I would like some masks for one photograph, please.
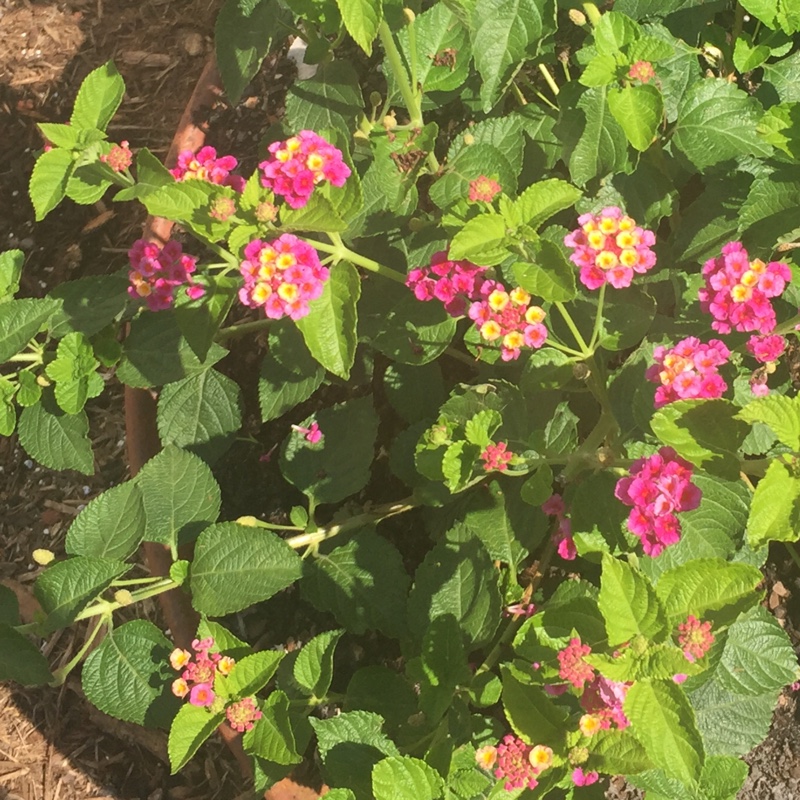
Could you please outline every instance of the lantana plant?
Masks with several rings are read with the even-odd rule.
[[[78,665],[87,700],[120,720],[168,729],[171,768],[179,771],[222,722],[239,732],[259,791],[315,757],[333,800],[395,800],[602,796],[609,776],[623,774],[651,800],[733,800],[748,776],[743,756],[765,737],[780,691],[799,677],[796,657],[786,632],[762,605],[767,545],[781,541],[799,563],[800,413],[795,387],[799,291],[793,262],[800,188],[798,17],[787,2],[615,1],[612,8],[551,0],[432,2],[407,10],[381,2],[228,0],[219,16],[217,54],[230,99],[236,103],[279,29],[301,34],[317,73],[290,87],[283,116],[256,153],[227,152],[233,145],[217,140],[165,167],[147,148],[109,140],[107,130],[126,89],[112,62],[84,80],[70,120],[40,125],[47,144],[32,170],[30,195],[39,220],[63,202],[132,201],[178,224],[172,242],[127,242],[129,263],[115,273],[63,283],[45,297],[17,297],[24,254],[0,255],[0,429],[49,469],[94,471],[87,407],[111,380],[158,393],[157,425],[163,448],[136,476],[93,498],[68,529],[65,554],[38,553],[38,619],[21,625],[14,598],[0,587],[0,679],[60,685]],[[284,481],[304,505],[274,497],[285,517],[222,503],[223,460],[249,413],[225,356],[233,349],[261,349],[256,412],[280,447],[267,451],[257,430],[241,435],[235,453],[256,466],[241,478],[254,487]],[[169,592],[185,592],[201,618],[191,650],[181,649],[150,620],[130,618],[137,602]],[[271,621],[287,597],[315,618],[316,635],[291,652],[263,649],[241,620]],[[85,643],[52,673],[40,641],[78,623],[88,627]],[[135,555],[142,541],[165,546],[173,558],[169,577],[142,575]],[[334,655],[341,640],[380,644],[350,670]],[[264,35],[259,57],[242,62],[238,37]]]

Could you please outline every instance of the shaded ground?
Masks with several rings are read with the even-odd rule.
[[[26,188],[36,151],[43,145],[36,121],[65,122],[83,76],[108,58],[114,58],[128,85],[125,101],[109,132],[114,140],[128,139],[134,149],[144,146],[163,157],[209,50],[219,0],[67,0],[63,2],[0,1],[0,250],[18,246],[27,253],[23,293],[38,296],[62,281],[119,269],[130,242],[139,236],[144,215],[140,208],[102,203],[84,208],[67,203],[35,226]],[[58,691],[0,686],[0,800],[75,800],[94,797],[121,800],[228,800],[247,797],[236,767],[222,743],[212,740],[179,776],[171,779],[166,763],[164,734],[121,724],[95,711],[81,699],[77,679]],[[63,552],[64,537],[73,518],[90,498],[126,477],[121,391],[116,388],[89,406],[98,471],[90,478],[73,473],[54,473],[30,463],[13,438],[0,440],[0,558],[0,580],[14,579],[22,597],[38,573],[29,555],[37,547]],[[800,797],[800,729],[795,698],[787,692],[779,706],[770,738],[749,757],[754,772],[741,800],[788,800]],[[279,111],[288,65],[283,61],[256,80],[238,109],[219,108],[211,143],[253,160],[261,132]],[[781,578],[787,592],[772,595],[771,605],[779,618],[800,620],[797,569],[788,561],[773,564],[772,582]],[[308,635],[290,609],[293,600],[287,597],[287,612],[278,628],[263,634],[270,644]],[[84,631],[79,628],[54,638],[46,647],[56,666],[80,645]],[[608,797],[627,800],[641,795],[616,782]],[[156,620],[159,611],[154,602],[142,612]],[[790,622],[787,626],[797,645],[798,639]]]

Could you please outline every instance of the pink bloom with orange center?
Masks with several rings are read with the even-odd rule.
[[[553,494],[541,507],[542,511],[550,516],[555,516],[558,524],[556,530],[551,537],[560,557],[566,560],[574,560],[577,556],[577,550],[571,530],[571,521],[566,511],[563,499],[560,494]]]
[[[775,361],[784,353],[787,345],[785,337],[778,335],[774,335],[760,336],[754,335],[749,338],[746,346],[748,351],[755,359],[761,363],[767,363]]]
[[[630,68],[627,77],[631,80],[637,80],[644,84],[648,83],[656,77],[655,71],[651,63],[647,61],[641,60],[633,64]]]
[[[325,437],[320,429],[319,425],[316,421],[311,423],[308,428],[292,424],[291,429],[296,432],[303,434],[306,441],[312,444],[317,444]]]
[[[212,705],[215,699],[215,695],[209,683],[200,683],[192,686],[189,697],[189,703],[194,706],[205,707]]]
[[[189,651],[177,648],[170,653],[170,663],[173,669],[180,670],[188,664],[192,657],[191,653]]]
[[[475,202],[479,201],[489,203],[491,203],[496,195],[502,191],[502,187],[497,181],[482,175],[469,183],[469,193],[468,198],[470,202]]]
[[[162,247],[156,243],[139,238],[132,246],[128,253],[130,264],[128,294],[135,299],[143,299],[151,311],[158,311],[173,307],[176,291],[181,287],[186,287],[187,293],[196,297],[204,293],[203,287],[192,283],[192,275],[196,269],[197,258],[183,253],[181,244],[174,240],[170,240]]]
[[[479,291],[483,281],[484,268],[465,260],[454,261],[449,259],[447,251],[439,251],[433,255],[429,266],[415,268],[409,271],[406,280],[406,285],[413,290],[417,299],[423,301],[440,300],[449,316],[460,317],[466,313],[469,303],[480,298]]]
[[[245,181],[242,177],[230,174],[238,165],[237,159],[233,156],[229,155],[218,157],[216,149],[210,146],[204,146],[196,154],[189,150],[183,151],[179,154],[176,167],[169,171],[177,181],[200,180],[219,185],[229,186],[240,194],[244,189]]]
[[[702,622],[693,615],[689,615],[684,623],[681,623],[678,627],[679,634],[678,639],[679,646],[683,649],[684,654],[688,661],[693,662],[703,657],[711,647],[716,637],[711,633],[712,623],[708,621]]]
[[[487,745],[478,749],[475,754],[475,760],[477,765],[482,769],[489,771],[493,769],[497,760],[497,747],[491,745]]]
[[[571,776],[574,785],[581,787],[593,785],[595,783],[599,780],[599,774],[595,771],[584,772],[581,767],[576,767]]]

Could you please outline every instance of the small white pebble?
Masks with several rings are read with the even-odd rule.
[[[91,491],[89,486],[85,484],[82,488],[82,489],[84,496],[87,496],[90,492]]]
[[[33,461],[30,459],[26,459],[23,463],[25,467],[29,469],[33,468]]]
[[[39,282],[38,282],[41,288],[46,288],[47,286],[46,282],[40,280]]]
[[[80,504],[77,506],[77,510],[79,511],[83,510],[86,506],[85,504]]]
[[[43,534],[46,535],[50,535],[50,529],[48,528],[44,528],[43,530]]]
[[[34,51],[36,56],[40,56],[42,53],[41,49],[37,49]]]

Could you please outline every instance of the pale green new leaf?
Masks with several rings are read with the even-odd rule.
[[[767,424],[772,430],[780,441],[795,452],[800,452],[800,397],[790,398],[776,393],[769,396],[753,400],[739,412],[738,417],[750,423],[761,422]]]
[[[800,532],[800,478],[796,477],[787,465],[778,460],[774,460],[770,464],[764,477],[759,481],[752,499],[747,530],[747,539],[751,547],[757,548],[766,544],[770,541],[796,541]]]
[[[49,299],[26,298],[3,302],[0,317],[0,363],[4,362],[24,349],[28,343],[39,331],[56,309],[57,303]]]
[[[555,178],[535,183],[526,188],[513,203],[514,221],[506,220],[515,227],[523,224],[536,229],[551,217],[557,213],[572,206],[581,196],[581,191],[566,182]]]
[[[444,791],[444,783],[439,773],[424,761],[408,756],[387,757],[374,766],[372,773],[372,787],[375,800],[435,800],[441,797]]]
[[[112,61],[108,62],[89,73],[82,83],[76,98],[70,122],[72,126],[83,129],[94,128],[104,131],[113,117],[122,101],[125,89],[125,85],[121,75]]]
[[[259,706],[263,716],[250,731],[246,732],[243,738],[243,744],[246,751],[275,764],[288,765],[299,763],[303,758],[297,753],[297,747],[291,722],[289,700],[284,692],[277,690],[272,692],[266,701]]]
[[[382,0],[335,0],[341,13],[344,24],[348,32],[361,49],[369,56],[372,52],[372,44],[377,34],[383,15]]]
[[[275,673],[286,652],[266,650],[249,655],[237,660],[230,674],[224,681],[224,689],[228,696],[234,698],[241,698],[254,695],[266,685]]]
[[[175,774],[183,768],[194,755],[202,744],[212,735],[223,721],[225,717],[224,711],[213,713],[209,708],[196,706],[186,702],[181,706],[170,727],[168,742],[168,752],[170,764],[170,774]]]
[[[506,221],[498,214],[486,213],[470,219],[453,238],[450,245],[449,254],[452,259],[465,259],[484,266],[491,266],[501,263],[509,254]]]
[[[663,99],[657,87],[651,84],[629,86],[622,88],[610,88],[608,96],[608,102],[611,113],[622,128],[633,147],[640,151],[647,150],[655,137],[664,113]]]

